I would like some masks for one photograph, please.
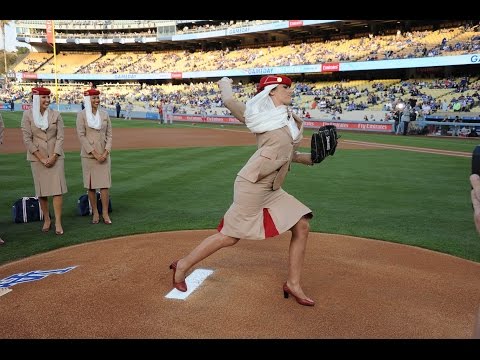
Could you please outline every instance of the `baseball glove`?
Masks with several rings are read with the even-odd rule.
[[[311,140],[311,159],[313,163],[319,163],[323,161],[329,155],[333,156],[335,152],[338,142],[339,137],[337,134],[336,126],[332,125],[327,125],[319,128],[317,132],[313,133]]]

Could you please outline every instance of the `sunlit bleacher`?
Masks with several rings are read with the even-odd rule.
[[[54,73],[54,72],[66,74],[71,73],[75,73],[85,66],[100,58],[102,54],[98,53],[66,53],[62,52],[56,56],[56,60],[52,57],[43,65],[37,69],[37,72],[42,73]]]
[[[208,51],[200,50],[194,52],[183,50],[156,51],[150,54],[135,51],[110,52],[102,56],[97,53],[60,53],[57,57],[57,70],[58,74],[79,73],[139,73],[207,71],[237,68],[241,69],[256,67],[304,65],[328,62],[344,62],[452,55],[478,51],[480,47],[479,31],[467,30],[462,26],[448,29],[415,31],[402,34],[368,35],[351,39],[346,38],[328,41],[299,42],[295,41],[287,45],[228,48]],[[53,73],[54,63],[51,54],[39,54],[31,53],[20,64],[16,65],[15,70],[43,73]]]

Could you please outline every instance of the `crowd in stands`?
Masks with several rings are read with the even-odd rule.
[[[417,100],[417,105],[424,115],[440,112],[468,112],[480,106],[480,80],[476,77],[463,77],[459,78],[410,80],[391,79],[367,81],[358,80],[334,82],[299,82],[295,83],[294,107],[302,111],[308,111],[313,118],[322,112],[338,119],[345,112],[368,109],[389,112],[393,110],[395,102],[401,99],[407,100],[413,98]],[[104,106],[111,107],[118,101],[125,102],[130,101],[138,108],[155,108],[160,101],[175,104],[179,108],[203,108],[212,113],[223,106],[218,90],[214,82],[206,82],[175,85],[170,83],[151,85],[145,83],[132,82],[128,83],[110,83],[98,84]],[[59,103],[79,104],[82,98],[82,91],[91,84],[70,82],[61,84],[58,88]],[[5,101],[12,99],[19,101],[28,99],[29,89],[38,83],[10,83],[10,87],[0,90],[0,100]],[[234,85],[234,90],[239,99],[246,100],[255,94],[255,84],[251,83],[244,86]],[[53,83],[43,83],[42,85],[55,88]]]
[[[341,38],[327,41],[311,39],[307,42],[293,42],[287,45],[235,48],[227,47],[212,51],[169,50],[149,53],[143,52],[114,52],[100,53],[62,52],[57,55],[57,72],[62,73],[109,74],[126,73],[145,74],[159,72],[222,70],[236,68],[314,64],[333,61],[357,61],[460,54],[477,51],[480,47],[479,26],[466,25],[436,30],[424,30],[405,32],[360,34],[354,38]],[[422,114],[427,115],[437,112],[467,112],[479,107],[479,93],[480,83],[477,76],[460,78],[414,79],[405,80],[389,79],[371,81],[347,80],[341,81],[296,83],[294,108],[303,114],[313,117],[323,114],[333,119],[341,119],[344,113],[361,110],[376,110],[386,112],[379,121],[388,119],[396,101],[402,99],[415,98]],[[103,104],[112,108],[117,101],[130,102],[137,108],[155,108],[158,102],[174,103],[179,111],[201,109],[212,114],[223,111],[219,94],[213,82],[176,85],[170,84],[151,85],[136,83],[97,84],[102,88]],[[31,53],[15,67],[15,71],[54,73],[53,54],[42,53]],[[217,24],[184,24],[184,32],[204,31],[271,22],[276,20],[261,20],[257,21],[233,21]],[[77,104],[81,101],[81,94],[85,87],[82,83],[62,83],[58,90],[59,102]],[[32,84],[15,83],[0,92],[0,100],[24,101]],[[255,92],[254,84],[248,84],[236,94],[244,101]],[[103,26],[113,25],[117,20],[107,20]],[[122,32],[118,29],[109,35],[122,36]],[[92,26],[88,19],[83,26]],[[89,36],[89,32],[82,32],[82,36]],[[148,22],[137,25],[148,26]],[[153,34],[149,28],[146,34]]]
[[[97,38],[111,38],[148,37],[154,37],[156,36],[155,32],[149,29],[141,32],[137,31],[127,32],[116,31],[108,32],[101,31],[97,32],[86,31],[88,32],[71,32],[73,31],[65,32],[56,32],[56,38],[80,38],[84,39]],[[46,37],[46,31],[40,30],[31,33],[30,36]]]
[[[183,25],[180,29],[177,29],[177,34],[195,33],[212,31],[240,27],[258,25],[270,23],[274,22],[278,22],[281,20],[231,20],[227,22],[222,22],[216,25],[214,24],[207,24],[199,25],[194,23],[189,26],[187,24]]]
[[[221,49],[208,51],[200,49],[194,52],[186,50],[157,51],[150,54],[145,52],[129,60],[118,53],[99,54],[94,60],[87,58],[83,61],[76,56],[76,68],[75,73],[109,73],[112,69],[126,73],[142,73],[165,72],[209,71],[242,68],[315,64],[338,61],[342,62],[425,57],[474,53],[480,49],[480,38],[479,27],[460,26],[448,29],[415,31],[411,32],[392,34],[371,34],[352,39],[346,38],[327,41],[316,41],[302,42],[294,41],[288,45],[278,44],[274,46],[247,47],[234,49],[227,46]],[[31,63],[29,54],[25,60],[16,67],[15,71],[27,70],[42,72],[38,62]],[[54,63],[52,54],[43,54],[48,58],[48,62]],[[69,66],[69,58],[61,60]],[[60,68],[59,73],[68,73]],[[114,36],[121,36],[120,32]]]
[[[400,120],[396,107],[399,102],[412,102],[411,121],[418,120],[406,126],[408,133],[424,134],[427,128],[424,123],[426,116],[433,114],[445,114],[444,122],[463,121],[458,117],[452,121],[454,115],[460,113],[465,114],[472,110],[479,112],[480,106],[480,79],[476,77],[462,77],[457,78],[410,80],[391,79],[370,81],[346,80],[339,82],[296,82],[294,92],[292,110],[305,119],[342,120],[349,111],[379,109],[381,113],[359,116],[357,120],[372,121],[395,121],[395,130]],[[177,113],[208,115],[229,115],[229,111],[224,107],[215,81],[175,85],[170,83],[153,85],[135,82],[125,83],[106,83],[96,85],[101,91],[101,105],[114,110],[116,103],[120,103],[123,109],[130,108],[129,113],[133,111],[153,111],[163,104],[171,104],[173,110]],[[24,103],[29,102],[31,88],[40,85],[54,89],[55,85],[51,83],[10,83],[0,90],[0,102],[8,103],[12,100]],[[61,84],[58,88],[58,98],[60,103],[69,104],[81,104],[84,89],[93,87],[93,83],[77,83]],[[438,135],[466,136],[477,136],[476,126],[454,126],[450,124],[438,127]],[[255,83],[236,83],[233,87],[234,95],[243,101],[250,98],[256,93]],[[431,128],[429,132],[436,132],[437,128]]]
[[[96,39],[101,38],[129,38],[133,37],[138,38],[148,38],[157,36],[155,29],[162,21],[153,20],[149,21],[143,20],[131,21],[127,24],[113,20],[77,20],[73,23],[65,24],[60,20],[57,25],[56,38],[92,38]],[[201,24],[191,23],[177,24],[178,28],[175,33],[180,34],[204,32],[233,28],[278,22],[281,20],[232,20],[227,22]],[[28,34],[18,33],[19,36],[37,37],[46,38],[46,31],[41,28],[30,28]],[[128,31],[122,31],[121,26],[133,27],[133,29]],[[80,32],[83,27],[86,31]]]

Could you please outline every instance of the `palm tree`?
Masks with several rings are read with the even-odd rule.
[[[7,63],[6,43],[6,27],[11,20],[0,20],[0,27],[3,40],[4,58],[4,62],[5,68],[4,66],[5,76],[5,84],[9,83],[8,82],[8,77],[7,72],[8,74]]]

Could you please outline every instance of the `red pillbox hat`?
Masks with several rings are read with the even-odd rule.
[[[35,95],[50,95],[51,93],[51,92],[48,88],[42,87],[34,87],[36,88],[32,88],[32,94]]]
[[[263,90],[267,85],[278,84],[284,84],[290,86],[292,82],[292,81],[289,77],[282,75],[268,75],[262,77],[257,87],[257,92],[259,92]]]
[[[96,89],[92,89],[94,88],[84,91],[84,96],[100,95],[100,91]]]

